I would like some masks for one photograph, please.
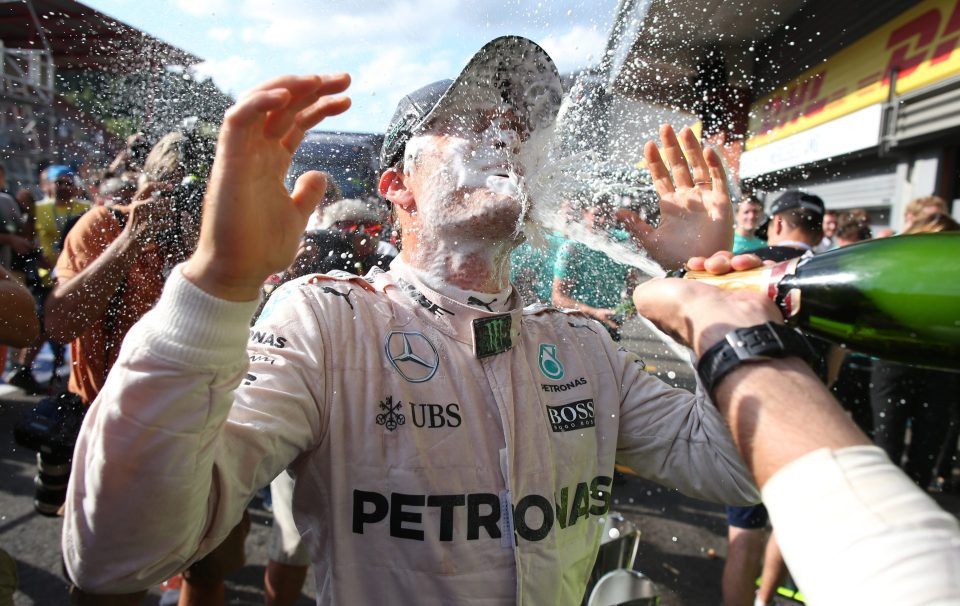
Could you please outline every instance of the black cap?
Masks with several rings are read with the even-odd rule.
[[[562,95],[562,85],[557,69],[549,55],[540,46],[528,39],[517,36],[504,36],[488,42],[471,59],[455,80],[444,80],[432,83],[405,96],[399,103],[385,135],[380,157],[381,165],[384,169],[395,165],[402,159],[407,141],[420,132],[442,111],[450,107],[465,110],[468,106],[459,102],[489,99],[509,104],[530,132],[554,123]]]
[[[769,224],[773,216],[794,209],[802,209],[812,214],[822,217],[825,211],[825,206],[823,200],[818,196],[797,190],[788,190],[779,196],[772,204],[769,210],[766,218],[757,229],[755,233],[756,237],[763,239],[767,239],[767,233]]]

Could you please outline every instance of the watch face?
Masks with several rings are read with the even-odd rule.
[[[817,357],[811,345],[801,333],[784,325],[768,322],[764,324],[729,331],[725,338],[707,350],[703,355],[697,365],[697,370],[707,392],[711,394],[714,387],[723,377],[742,363],[761,360],[794,356],[800,357],[810,365]]]

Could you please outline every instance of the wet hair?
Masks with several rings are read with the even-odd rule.
[[[143,178],[148,182],[178,182],[183,178],[184,174],[181,157],[181,141],[185,138],[181,132],[172,132],[163,136],[149,152],[143,166]]]
[[[960,231],[960,224],[950,216],[944,213],[937,212],[932,214],[919,216],[903,233],[905,234],[928,233],[936,233],[948,231]]]
[[[184,177],[191,176],[205,182],[214,158],[215,140],[194,127],[184,127],[183,130],[173,131],[163,136],[151,149],[144,162],[141,178],[149,182],[165,181],[179,183]]]
[[[837,226],[834,237],[849,242],[857,242],[873,238],[867,213],[862,210],[858,209],[845,212],[838,215]]]
[[[803,208],[793,208],[777,214],[792,229],[799,229],[812,239],[817,240],[821,239],[823,232],[822,225],[823,215],[811,211]]]
[[[949,208],[945,199],[939,196],[934,195],[914,199],[908,203],[905,210],[905,214],[917,217],[923,214],[925,209],[931,207],[935,208],[935,212],[949,214]]]

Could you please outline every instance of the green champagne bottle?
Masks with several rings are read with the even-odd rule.
[[[687,271],[683,277],[696,279],[727,289],[751,289],[764,293],[779,305],[787,322],[810,334],[823,338],[855,351],[885,359],[934,368],[960,370],[960,233],[929,233],[869,240],[810,257],[793,259],[771,266],[717,276],[702,272]]]

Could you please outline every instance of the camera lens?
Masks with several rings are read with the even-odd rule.
[[[66,457],[40,452],[37,454],[38,472],[34,479],[35,490],[34,501],[34,509],[42,515],[53,517],[57,516],[59,510],[66,498],[67,486],[70,474],[71,460]]]

